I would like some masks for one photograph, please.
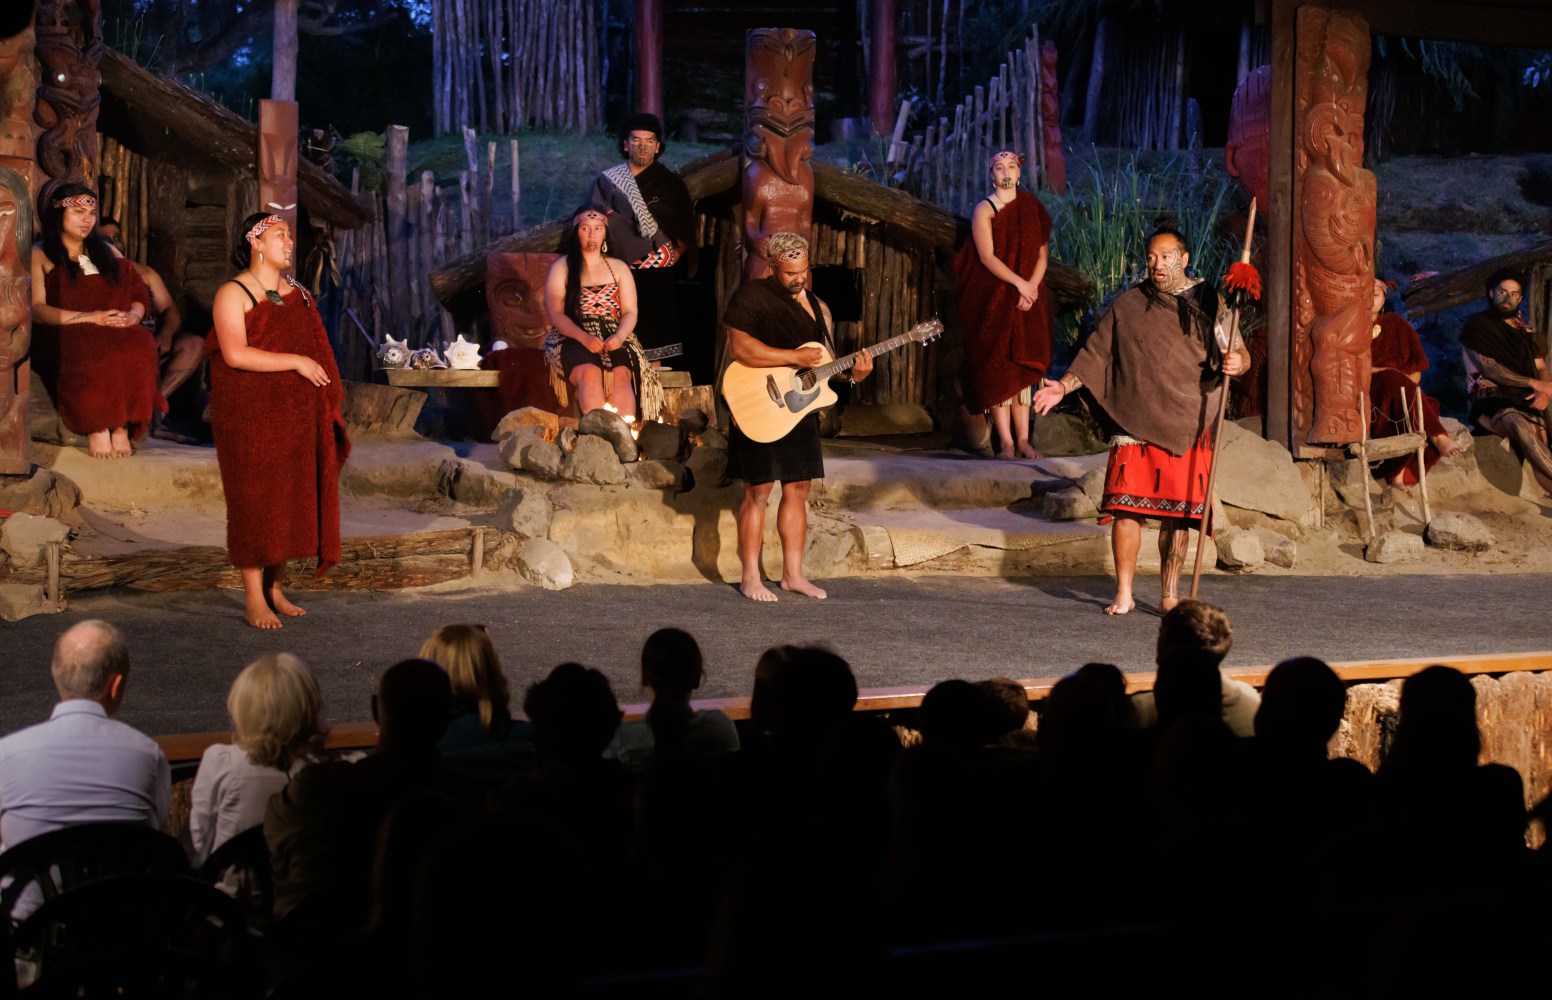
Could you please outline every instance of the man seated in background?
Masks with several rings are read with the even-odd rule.
[[[1547,407],[1552,398],[1552,384],[1544,359],[1547,348],[1545,339],[1520,318],[1524,284],[1519,273],[1501,268],[1486,279],[1488,307],[1467,319],[1460,336],[1467,377],[1470,425],[1508,439],[1521,462],[1529,462],[1536,480],[1544,491],[1552,495],[1552,451],[1549,447]]]

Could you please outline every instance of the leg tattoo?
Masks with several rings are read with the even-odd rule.
[[[1169,519],[1161,522],[1159,536],[1159,548],[1161,567],[1161,610],[1168,611],[1179,602],[1179,582],[1189,546],[1190,532],[1184,523],[1172,523]]]
[[[1543,483],[1552,482],[1552,452],[1549,448],[1541,424],[1533,417],[1512,408],[1503,410],[1493,418],[1492,428],[1494,432],[1508,439],[1521,459],[1530,463],[1535,474]]]

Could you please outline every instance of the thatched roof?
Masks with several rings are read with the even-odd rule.
[[[815,199],[829,204],[846,215],[884,226],[890,233],[908,243],[950,254],[969,236],[968,220],[910,195],[829,164],[814,162]],[[567,222],[558,219],[496,240],[486,247],[457,259],[430,273],[432,292],[445,304],[484,282],[487,255],[498,252],[556,252]],[[694,161],[679,171],[694,201],[735,190],[739,183],[739,157],[731,150]],[[1093,296],[1093,283],[1078,272],[1052,260],[1046,277],[1062,303],[1086,302]]]
[[[122,54],[105,49],[100,65],[103,81],[99,128],[132,151],[155,160],[211,164],[257,177],[258,126],[186,86],[149,72]],[[300,200],[312,216],[349,230],[368,222],[370,213],[338,181],[315,164],[301,160],[298,179]]]

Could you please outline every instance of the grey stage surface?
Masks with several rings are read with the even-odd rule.
[[[51,645],[63,627],[89,617],[107,618],[126,633],[134,662],[122,720],[155,734],[226,729],[226,688],[243,664],[268,651],[291,650],[308,660],[318,672],[333,721],[365,720],[375,679],[392,662],[413,655],[434,626],[459,621],[489,625],[506,666],[517,708],[525,686],[565,659],[598,667],[609,675],[622,702],[644,701],[634,659],[649,632],[673,624],[696,635],[708,661],[704,697],[746,696],[759,652],[782,642],[828,644],[850,661],[863,688],[930,683],[950,677],[1057,677],[1092,659],[1113,662],[1128,670],[1150,670],[1158,617],[1142,610],[1117,619],[1100,614],[1114,584],[1102,577],[1002,579],[930,577],[917,579],[850,578],[823,582],[832,597],[822,603],[786,594],[777,605],[755,605],[723,585],[580,586],[561,592],[530,590],[454,594],[310,593],[297,595],[311,614],[269,634],[244,626],[238,592],[108,593],[74,599],[67,613],[0,625],[0,734],[47,718],[55,697],[47,669]],[[1204,579],[1202,597],[1227,608],[1236,629],[1229,665],[1266,664],[1300,653],[1340,660],[1552,650],[1552,622],[1542,597],[1552,578],[1530,574],[1369,578],[1214,576]],[[1156,594],[1157,578],[1142,579],[1142,596]]]

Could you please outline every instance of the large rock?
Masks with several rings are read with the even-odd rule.
[[[518,480],[517,473],[488,467],[479,462],[457,457],[443,460],[439,466],[437,492],[465,505],[485,509],[493,509],[498,505],[502,492],[513,487]]]
[[[353,440],[370,437],[415,437],[414,426],[427,399],[427,394],[421,390],[346,380],[344,384],[345,390],[342,412],[348,432]]]
[[[923,407],[916,404],[895,403],[885,404],[853,404],[848,405],[840,415],[839,437],[859,437],[928,434],[934,430],[932,415]]]
[[[531,485],[506,490],[500,497],[497,508],[496,523],[503,531],[510,531],[525,538],[543,538],[547,536],[553,509],[546,492]]]
[[[1031,442],[1034,448],[1045,456],[1089,455],[1107,451],[1107,442],[1099,436],[1097,426],[1086,415],[1064,412],[1054,412],[1045,416],[1033,416],[1031,426]]]
[[[679,462],[643,460],[626,466],[627,480],[631,485],[651,489],[668,489],[679,492],[686,488],[687,480],[685,467]]]
[[[685,442],[685,433],[682,427],[649,420],[640,423],[637,444],[639,458],[648,461],[677,461],[681,458]]]
[[[42,613],[57,613],[63,610],[63,602],[57,607],[48,603],[43,585],[4,583],[0,585],[0,619],[14,622],[30,616]]]
[[[1214,532],[1218,565],[1229,569],[1250,570],[1257,568],[1266,561],[1265,554],[1260,538],[1251,530],[1225,525]]]
[[[709,419],[705,411],[696,407],[689,407],[680,411],[678,415],[678,426],[688,435],[698,435],[709,426]]]
[[[1399,531],[1389,531],[1380,535],[1365,548],[1365,559],[1371,563],[1388,564],[1418,559],[1424,554],[1425,546],[1421,536]]]
[[[1097,509],[1103,498],[1107,470],[1106,466],[1100,466],[1089,471],[1077,479],[1076,485],[1091,501]]]
[[[581,435],[578,439],[574,450],[565,459],[561,469],[561,478],[600,485],[610,485],[623,483],[626,477],[624,468],[613,445],[602,437],[591,435]]]
[[[694,449],[684,467],[692,478],[694,488],[720,488],[726,475],[727,465],[727,453],[725,449],[702,445]]]
[[[1296,523],[1304,517],[1311,504],[1310,493],[1288,450],[1278,443],[1266,440],[1232,422],[1224,422],[1216,482],[1217,495],[1228,505],[1261,512]]]
[[[578,435],[576,428],[568,427],[563,427],[557,434],[555,442],[563,454],[569,454],[574,450]]]
[[[534,425],[521,425],[499,440],[498,453],[501,459],[514,469],[522,470],[522,453],[525,448],[534,443],[547,441],[544,428]]]
[[[710,427],[697,434],[698,446],[725,450],[728,446],[728,441],[725,435],[715,427]]]
[[[558,545],[544,538],[531,538],[518,549],[517,568],[523,578],[547,590],[561,590],[569,588],[574,583],[574,571],[570,559]]]
[[[856,540],[850,525],[837,519],[814,518],[806,539],[804,565],[806,573],[815,575],[829,573],[846,562],[855,546]]]
[[[1297,542],[1269,528],[1257,526],[1251,529],[1260,542],[1264,553],[1266,562],[1279,567],[1290,569],[1294,567],[1297,559]]]
[[[550,412],[532,407],[525,407],[506,414],[500,421],[492,433],[491,441],[499,441],[520,426],[537,426],[544,430],[546,440],[554,443],[561,427],[577,427],[575,418],[559,416]]]
[[[57,519],[22,513],[14,513],[4,521],[0,531],[0,549],[4,549],[13,567],[28,568],[39,565],[44,561],[46,549],[51,542],[64,542],[70,534],[70,527]]]
[[[76,509],[81,503],[81,491],[74,482],[58,472],[38,466],[27,476],[0,476],[0,509],[56,517],[74,518]]]
[[[552,479],[561,477],[566,458],[559,446],[548,441],[541,440],[525,446],[519,456],[521,469],[539,476]]]
[[[1426,540],[1428,544],[1441,548],[1472,552],[1485,551],[1494,545],[1495,539],[1487,527],[1477,518],[1469,514],[1457,512],[1442,512],[1435,515],[1426,527]]]
[[[1097,516],[1098,511],[1095,502],[1081,489],[1075,486],[1046,493],[1042,499],[1042,513],[1048,521],[1068,521]]]
[[[590,411],[580,419],[577,430],[579,435],[589,435],[599,437],[611,444],[620,462],[634,462],[638,455],[638,448],[629,423],[617,413],[600,408]]]

